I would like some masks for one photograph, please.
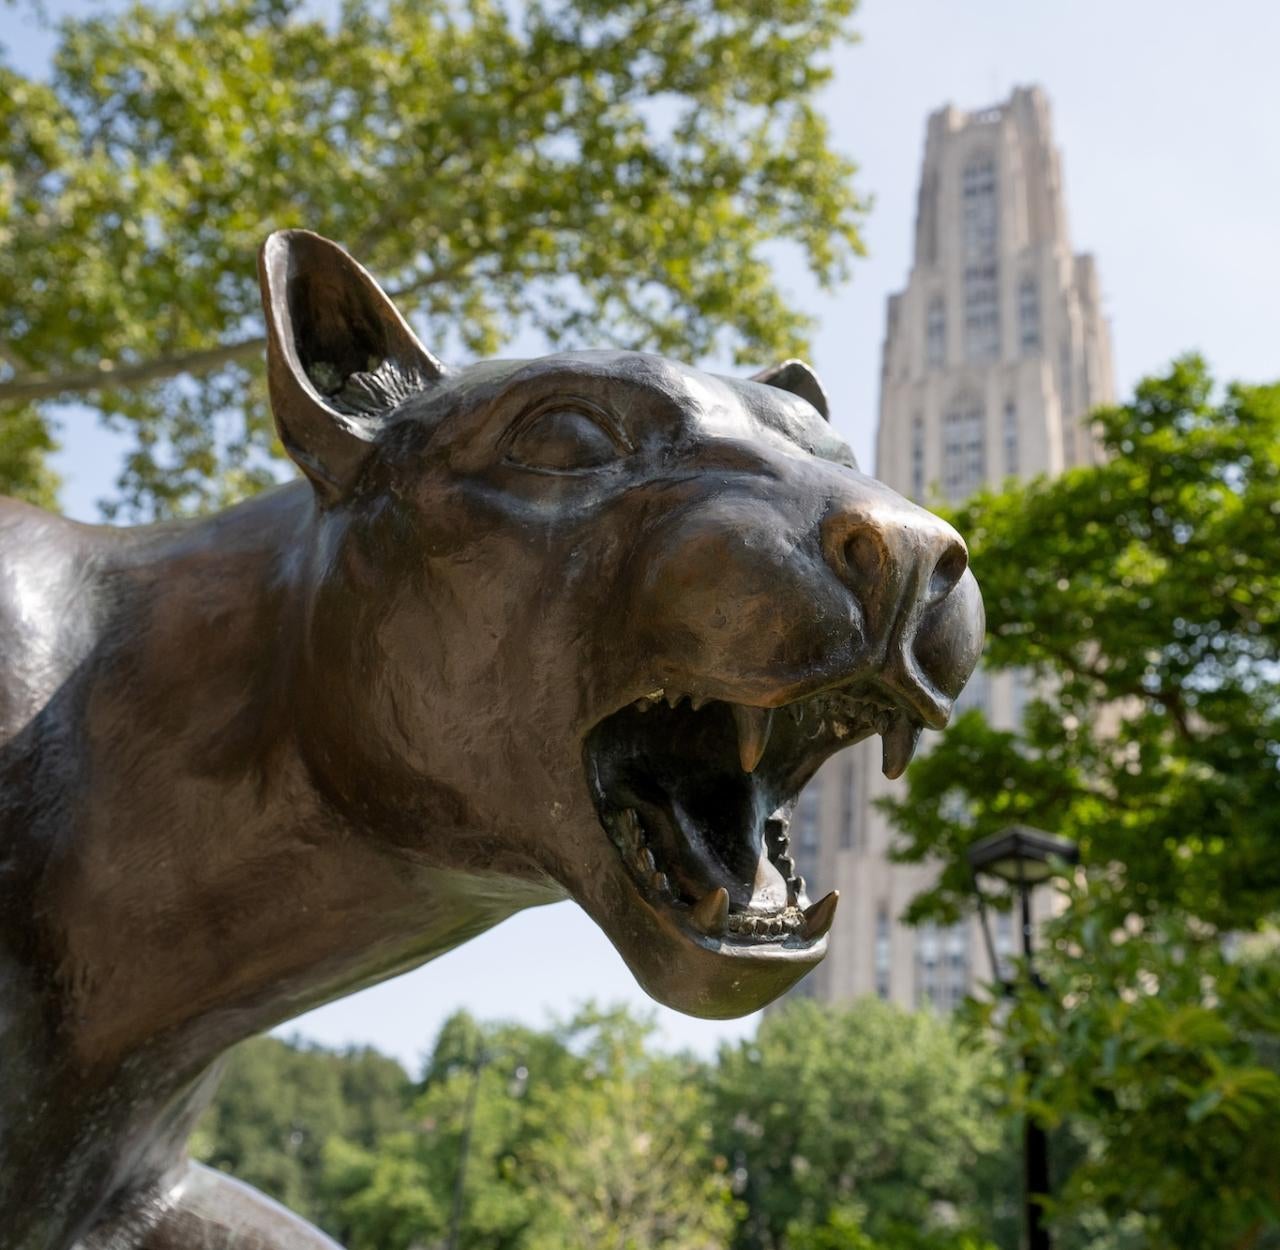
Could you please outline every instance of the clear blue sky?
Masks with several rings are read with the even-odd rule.
[[[1274,65],[1280,41],[1280,7],[1269,0],[1225,0],[1217,5],[1168,0],[866,0],[858,21],[864,42],[840,55],[826,105],[839,145],[860,163],[859,186],[876,197],[866,233],[870,254],[849,286],[833,298],[821,297],[801,273],[784,277],[800,303],[821,319],[813,358],[832,395],[835,419],[870,466],[885,297],[905,281],[926,115],[949,101],[967,109],[997,102],[1015,85],[1039,83],[1049,92],[1062,156],[1075,249],[1096,254],[1113,328],[1119,391],[1189,348],[1203,351],[1221,376],[1266,381],[1280,376],[1280,80]],[[296,1025],[308,1035],[328,1042],[370,1041],[414,1064],[446,1013],[462,1005],[483,1016],[506,1015],[539,1024],[585,997],[648,1004],[602,936],[570,903],[528,913],[417,972],[314,1013]],[[115,472],[116,446],[110,437],[72,417],[59,465],[67,480],[66,508],[91,519]],[[704,1050],[753,1028],[754,1021],[709,1024],[659,1011],[666,1040]],[[39,63],[48,39],[17,26],[10,12],[6,41],[17,64]]]

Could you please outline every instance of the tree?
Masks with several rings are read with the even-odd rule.
[[[415,1130],[386,1138],[370,1151],[333,1139],[325,1160],[324,1186],[336,1214],[327,1227],[355,1250],[402,1250],[443,1241],[450,1231],[454,1185],[465,1142],[467,1167],[460,1244],[473,1250],[617,1247],[621,1250],[712,1250],[729,1240],[734,1218],[727,1177],[710,1152],[707,1101],[695,1064],[652,1054],[645,1048],[652,1027],[621,1012],[601,1012],[589,1007],[547,1033],[506,1026],[479,1026],[479,1051],[462,1057],[457,1044],[475,1034],[475,1022],[455,1016],[443,1029],[414,1110]]]
[[[970,893],[962,851],[969,842],[1020,819],[1077,839],[1085,861],[1122,874],[1124,905],[1140,916],[1175,907],[1221,928],[1251,928],[1280,910],[1280,858],[1276,834],[1280,797],[1280,428],[1280,386],[1231,386],[1219,400],[1204,361],[1187,356],[1164,377],[1142,382],[1131,404],[1096,413],[1106,452],[1104,463],[973,499],[952,518],[967,537],[988,610],[988,665],[1030,673],[1040,693],[1019,732],[994,732],[979,714],[961,718],[937,747],[914,766],[907,795],[886,805],[901,835],[897,853],[913,862],[941,856],[944,870],[938,889],[918,900],[914,914],[955,915]]]
[[[1280,1070],[1266,1054],[1280,1039],[1280,964],[1270,943],[1256,956],[1225,952],[1220,935],[1175,912],[1150,918],[1118,917],[1117,900],[1102,882],[1073,890],[1068,914],[1049,928],[1049,953],[1036,962],[1045,987],[1025,986],[997,1031],[1009,1072],[1029,1056],[1035,1076],[1015,1084],[1010,1109],[1034,1115],[1051,1128],[1071,1126],[1083,1148],[1073,1167],[1060,1176],[1049,1210],[1065,1233],[1097,1220],[1110,1230],[1128,1220],[1128,1237],[1119,1244],[1149,1248],[1192,1246],[1206,1250],[1260,1250],[1269,1235],[1280,1241],[1280,1159],[1274,1149],[1280,1127]],[[993,1008],[988,1004],[976,1013],[990,1033]],[[1072,1237],[1067,1246],[1093,1249],[1097,1241]]]
[[[521,1142],[525,1141],[526,1085],[516,1074],[523,1065],[532,1064],[536,1080],[558,1086],[570,1058],[557,1038],[517,1026],[480,1023],[461,1010],[445,1021],[424,1070],[408,1128],[364,1146],[332,1138],[324,1156],[320,1184],[331,1214],[324,1228],[352,1250],[409,1250],[414,1246],[443,1244],[450,1230],[455,1182],[465,1148],[466,1176],[460,1245],[467,1248],[516,1247],[531,1218],[528,1196],[508,1172]]]
[[[998,1250],[994,1244],[965,1231],[943,1230],[920,1230],[914,1227],[905,1227],[889,1235],[887,1239],[873,1238],[864,1231],[865,1213],[853,1206],[834,1209],[820,1227],[793,1226],[788,1235],[788,1250]]]
[[[765,1016],[756,1038],[722,1050],[712,1082],[716,1147],[738,1172],[748,1212],[734,1244],[744,1250],[795,1250],[839,1243],[854,1223],[867,1246],[908,1247],[916,1234],[923,1245],[963,1244],[957,1224],[1006,1229],[1018,1202],[985,1078],[988,1057],[965,1048],[947,1021],[925,1013],[908,1013],[872,998],[839,1009],[801,1001]]]
[[[643,1049],[649,1029],[637,1030],[623,1016],[589,1013],[575,1021],[575,1032],[592,1031],[585,1071],[560,1090],[535,1093],[529,1116],[535,1134],[520,1164],[538,1206],[524,1245],[530,1250],[659,1250],[720,1250],[731,1238],[734,1210],[724,1157],[712,1157],[710,1109],[698,1066],[692,1060],[654,1055]]]
[[[196,1129],[191,1145],[194,1156],[259,1188],[307,1218],[324,1224],[328,1216],[319,1186],[322,1154],[331,1140],[347,1141],[355,1148],[369,1148],[410,1123],[409,1109],[414,1087],[400,1064],[368,1047],[335,1052],[316,1046],[265,1037],[247,1041],[232,1052],[216,1098]]]
[[[522,328],[557,346],[613,346],[765,362],[801,350],[808,323],[787,301],[771,265],[779,243],[825,287],[841,281],[861,245],[851,163],[833,151],[814,97],[829,75],[827,54],[848,32],[854,0],[539,0],[515,7],[490,0],[344,0],[333,22],[297,0],[200,0],[181,7],[138,0],[121,13],[64,22],[49,84],[0,65],[0,418],[24,439],[16,468],[0,453],[9,488],[48,494],[38,471],[57,401],[75,398],[134,436],[115,509],[138,516],[193,512],[260,487],[278,472],[262,377],[262,334],[253,256],[268,229],[303,225],[342,241],[385,282],[434,348],[487,355]]]
[[[953,518],[967,537],[988,608],[990,666],[1023,670],[1039,692],[1018,731],[997,731],[972,712],[911,769],[907,795],[886,805],[900,834],[899,856],[942,865],[938,887],[913,902],[912,917],[954,917],[966,904],[969,887],[963,852],[970,842],[1020,820],[1079,841],[1087,869],[1071,886],[1066,913],[1050,926],[1039,968],[1047,987],[1028,986],[1008,1019],[995,1017],[1009,1063],[1030,1054],[1037,1079],[1016,1091],[1015,1106],[1081,1129],[1088,1151],[1054,1206],[1061,1220],[1124,1212],[1143,1221],[1144,1244],[1249,1250],[1280,1223],[1280,1165],[1270,1147],[1280,1126],[1280,1076],[1269,1058],[1280,1035],[1280,963],[1264,940],[1280,902],[1280,386],[1231,386],[1219,394],[1202,359],[1186,356],[1164,376],[1143,381],[1129,404],[1095,414],[1106,451],[1104,463],[973,499]],[[1268,955],[1247,961],[1233,952],[1237,939],[1263,943]]]

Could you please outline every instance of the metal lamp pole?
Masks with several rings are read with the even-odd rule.
[[[1022,950],[1033,984],[1039,989],[1043,984],[1033,966],[1034,935],[1031,899],[1034,888],[1058,874],[1063,866],[1075,865],[1079,860],[1079,850],[1073,842],[1026,826],[1012,826],[971,846],[967,852],[984,938],[995,977],[1005,995],[1012,997],[1018,992],[1015,983],[1003,974],[991,931],[986,897],[980,885],[983,876],[996,879],[1017,890],[1022,932]],[[1026,1244],[1027,1250],[1051,1250],[1051,1241],[1040,1199],[1050,1193],[1047,1137],[1043,1126],[1029,1113],[1024,1120],[1024,1157],[1023,1162]],[[1035,1061],[1028,1053],[1022,1061],[1029,1080],[1036,1076]]]

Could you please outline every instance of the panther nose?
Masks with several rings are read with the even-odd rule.
[[[948,611],[947,603],[968,569],[968,550],[957,532],[949,524],[906,501],[883,500],[870,507],[833,508],[821,523],[821,540],[826,563],[857,601],[868,651],[879,658],[882,678],[930,727],[941,727],[949,717],[952,687],[964,682],[973,663],[965,661],[965,672],[928,671],[933,668],[950,669],[953,664],[942,657],[970,652],[969,639],[949,639],[946,647],[927,635],[937,631],[969,633],[971,610]],[[936,655],[939,663],[921,662]]]
[[[900,599],[904,591],[922,595],[926,604],[946,598],[968,568],[968,550],[957,532],[943,520],[919,509],[877,512],[835,510],[824,519],[822,537],[825,556],[836,575],[854,592],[867,615],[883,615],[878,610],[886,598]]]

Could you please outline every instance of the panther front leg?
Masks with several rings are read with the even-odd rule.
[[[227,1175],[188,1161],[171,1185],[150,1195],[139,1197],[136,1203],[100,1225],[76,1245],[75,1250],[342,1250],[337,1244],[321,1232],[253,1188]]]

